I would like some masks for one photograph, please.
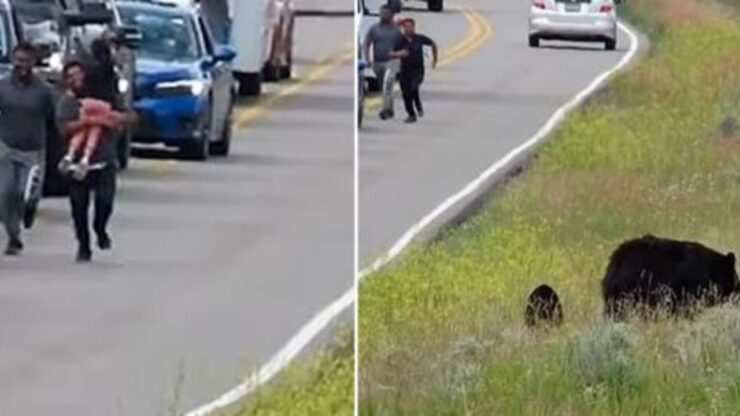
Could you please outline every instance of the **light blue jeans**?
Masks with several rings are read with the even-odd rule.
[[[19,239],[21,230],[20,224],[25,209],[30,206],[35,206],[40,202],[43,185],[45,157],[43,150],[33,151],[22,151],[8,147],[5,143],[0,140],[0,219],[3,223],[7,234],[10,239]]]

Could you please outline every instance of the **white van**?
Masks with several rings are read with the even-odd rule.
[[[234,75],[238,82],[240,95],[260,95],[262,81],[276,81],[292,77],[292,53],[295,12],[292,0],[170,0],[180,3],[198,4],[213,33],[216,42],[230,44],[237,50],[237,58],[233,63]]]

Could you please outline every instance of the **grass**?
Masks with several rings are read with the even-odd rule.
[[[483,211],[432,245],[412,248],[396,265],[367,279],[360,287],[360,411],[366,415],[406,414],[411,415],[511,414],[614,415],[736,414],[740,406],[740,311],[729,307],[714,310],[691,322],[667,321],[611,326],[603,322],[599,284],[610,252],[623,240],[647,233],[702,242],[724,251],[740,246],[740,22],[708,0],[629,0],[620,8],[651,38],[651,53],[635,67],[614,79],[607,90],[568,120],[540,152],[532,167],[492,198]],[[564,300],[566,325],[556,331],[533,334],[522,329],[523,313],[528,292],[542,282],[552,284]]]
[[[222,413],[222,416],[273,416],[294,415],[299,416],[354,415],[354,378],[355,368],[353,335],[351,331],[343,330],[334,345],[316,354],[304,363],[296,364],[283,371],[275,382],[269,384],[256,392],[230,410]]]

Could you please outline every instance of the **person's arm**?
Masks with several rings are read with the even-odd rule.
[[[436,43],[430,38],[424,35],[423,40],[424,44],[431,47],[432,49],[433,59],[432,64],[432,68],[436,68],[438,61],[438,47]]]
[[[56,110],[57,116],[58,130],[63,139],[68,139],[87,128],[88,126],[87,122],[80,119],[80,113],[78,104],[74,100],[69,97],[62,97]]]
[[[372,42],[372,38],[373,28],[370,28],[365,37],[363,44],[363,55],[366,61],[366,62],[371,63],[372,61],[370,53],[370,49]]]

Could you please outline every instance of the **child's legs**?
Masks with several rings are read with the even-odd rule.
[[[103,128],[100,126],[92,126],[87,129],[87,140],[85,144],[84,154],[84,158],[88,161],[96,150],[100,141],[102,134]]]
[[[80,152],[85,144],[87,135],[87,130],[82,130],[75,134],[71,139],[69,144],[68,151],[67,155],[70,157],[74,157],[78,152]]]

